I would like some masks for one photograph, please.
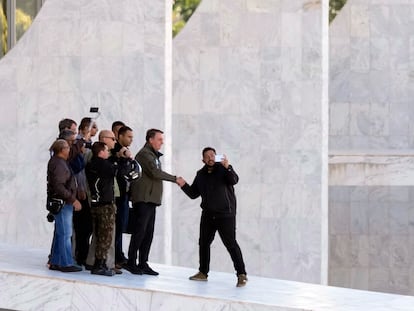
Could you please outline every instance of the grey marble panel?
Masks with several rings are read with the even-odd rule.
[[[350,264],[352,268],[365,269],[369,267],[369,235],[351,235],[350,256]]]
[[[413,269],[413,238],[414,210],[411,203],[412,197],[412,186],[394,186],[372,187],[362,186],[364,187],[331,187],[330,191],[329,228],[330,244],[329,281],[332,285],[386,292],[404,294],[412,294],[414,286]],[[344,218],[351,214],[350,233],[346,231],[347,227]],[[347,201],[343,194],[349,194]]]
[[[368,269],[360,268],[353,268],[350,270],[351,276],[350,285],[349,287],[358,289],[362,289],[366,288],[368,283],[369,283],[369,271]]]

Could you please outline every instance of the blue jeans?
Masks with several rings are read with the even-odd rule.
[[[56,265],[64,267],[67,266],[72,266],[74,262],[73,262],[71,241],[72,229],[73,205],[69,204],[65,204],[62,209],[55,217],[55,233],[52,248],[51,260],[50,263]]]

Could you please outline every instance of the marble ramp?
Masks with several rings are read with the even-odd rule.
[[[230,310],[354,310],[413,310],[414,297],[356,290],[259,277],[249,276],[249,284],[243,288],[235,288],[236,279],[233,274],[220,272],[210,272],[208,283],[188,281],[188,276],[196,271],[193,269],[156,264],[151,265],[161,273],[158,277],[133,275],[127,272],[113,277],[95,276],[86,271],[67,274],[55,271],[51,271],[46,268],[47,249],[32,249],[4,244],[0,244],[0,308],[19,310],[166,310]]]

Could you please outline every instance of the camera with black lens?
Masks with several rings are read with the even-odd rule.
[[[54,215],[53,214],[49,212],[46,217],[48,222],[52,223],[55,219]]]
[[[139,163],[135,160],[129,160],[127,164],[127,169],[125,175],[124,173],[124,178],[129,182],[131,182],[140,178],[141,178],[142,174],[142,168]]]
[[[46,205],[46,209],[52,214],[55,215],[59,213],[63,207],[64,205],[64,201],[61,199],[53,198],[48,196],[47,199]]]
[[[92,147],[92,141],[85,141],[84,145],[86,147],[84,148],[91,149]]]

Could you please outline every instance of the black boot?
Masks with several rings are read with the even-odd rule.
[[[95,263],[91,271],[91,274],[108,276],[112,276],[116,273],[112,270],[107,268],[109,267],[106,266],[106,260],[104,259],[97,259],[96,258]]]

